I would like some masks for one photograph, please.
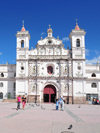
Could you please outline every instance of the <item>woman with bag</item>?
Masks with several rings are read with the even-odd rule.
[[[22,100],[22,106],[23,110],[24,110],[26,103],[26,99],[25,95],[23,95]]]

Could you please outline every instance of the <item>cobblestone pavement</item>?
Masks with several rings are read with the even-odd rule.
[[[82,105],[80,106],[75,104],[73,105],[65,105],[65,107],[64,111],[58,110],[60,111],[56,111],[55,108],[55,104],[42,104],[37,106],[34,104],[27,104],[25,110],[20,109],[20,110],[17,111],[16,108],[16,103],[6,103],[0,102],[0,133],[43,133],[100,133],[100,105]],[[73,125],[71,129],[68,129],[69,125]]]

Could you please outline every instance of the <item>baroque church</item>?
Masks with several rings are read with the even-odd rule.
[[[70,40],[71,48],[70,50],[69,48],[65,49],[61,39],[53,37],[53,31],[51,27],[48,28],[47,32],[47,36],[46,38],[42,38],[38,41],[35,49],[29,49],[29,45],[30,37],[29,31],[25,30],[24,24],[20,32],[19,30],[16,35],[17,42],[16,49],[16,64],[1,64],[0,67],[0,99],[13,99],[17,97],[19,95],[26,95],[27,97],[28,102],[41,102],[54,103],[56,98],[57,99],[62,96],[66,103],[85,103],[92,100],[94,98],[98,98],[100,101],[100,64],[86,64],[85,51],[85,31],[79,27],[77,23],[75,27],[71,32],[69,36]]]

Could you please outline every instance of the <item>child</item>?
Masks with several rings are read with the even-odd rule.
[[[60,109],[59,108],[59,102],[57,98],[56,100],[56,110]]]

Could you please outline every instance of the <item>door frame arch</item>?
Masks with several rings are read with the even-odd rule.
[[[46,82],[43,86],[42,92],[41,96],[43,97],[41,97],[43,100],[44,103],[43,95],[45,94],[43,92],[45,87],[48,85],[51,85],[55,87],[56,91],[56,99],[58,99],[59,94],[58,96],[59,92],[59,88],[57,84],[53,82]]]

